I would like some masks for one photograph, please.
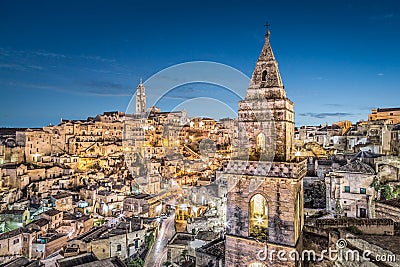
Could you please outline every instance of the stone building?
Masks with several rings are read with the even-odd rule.
[[[217,267],[221,267],[225,266],[225,257],[224,253],[225,251],[225,247],[224,240],[220,239],[217,239],[201,247],[196,249],[196,267],[206,267],[210,266]]]
[[[7,164],[9,165],[5,165],[0,168],[0,176],[2,184],[2,186],[7,187],[20,189],[24,189],[29,183],[30,178],[28,174],[28,170],[26,165],[20,164]]]
[[[196,240],[196,236],[193,234],[182,232],[177,232],[168,242],[167,247],[168,251],[167,252],[167,261],[172,263],[176,266],[187,266],[194,267],[195,265],[196,249],[202,246],[205,242],[200,241]]]
[[[84,254],[78,255],[76,256],[59,259],[57,261],[56,266],[59,267],[73,267],[77,266],[82,267],[105,266],[114,267],[125,267],[127,266],[120,258],[116,257],[109,258],[100,260],[92,253],[86,253]],[[31,266],[34,267],[36,266]]]
[[[95,118],[90,117],[85,120],[61,120],[60,124],[55,126],[47,126],[40,129],[28,129],[16,132],[17,145],[25,147],[24,155],[27,162],[33,162],[37,164],[47,164],[51,162],[51,156],[55,155],[59,155],[67,153],[71,155],[90,155],[97,151],[93,147],[98,147],[97,152],[103,154],[108,149],[104,148],[122,140],[122,122],[125,116],[123,112],[114,111],[112,112],[105,112],[101,115],[97,115]],[[50,161],[47,162],[46,156]]]
[[[133,256],[139,254],[146,245],[145,242],[148,231],[147,225],[145,226],[142,221],[138,221],[135,219],[134,219],[119,223],[116,227],[108,228],[103,226],[103,227],[94,228],[87,232],[69,241],[67,247],[70,248],[76,248],[81,253],[90,252],[100,259],[104,259],[117,256],[121,259],[125,259]]]
[[[368,218],[373,218],[374,210],[374,206],[373,206],[376,193],[373,187],[371,186],[376,176],[375,171],[373,168],[357,159],[328,174],[325,178],[326,192],[326,211],[347,217]]]
[[[0,256],[21,255],[22,255],[23,239],[23,228],[21,227],[6,233],[0,234]]]
[[[149,217],[154,218],[152,217],[160,216],[163,210],[163,204],[159,201],[159,197],[155,195],[143,194],[138,194],[130,197],[125,198],[123,202],[123,210],[125,214],[132,216],[140,216]]]
[[[37,258],[44,259],[48,257],[58,251],[62,248],[67,244],[68,237],[67,235],[59,234],[55,232],[48,232],[48,233],[40,235],[37,236],[37,239],[32,242],[31,247],[31,258]]]
[[[94,204],[94,211],[99,214],[106,217],[108,216],[112,216],[117,214],[120,213],[123,208],[123,201],[125,197],[124,195],[120,195],[112,191],[104,190],[98,190],[96,196],[96,200]]]
[[[43,219],[47,219],[49,222],[49,229],[57,229],[62,224],[63,220],[63,212],[55,209],[50,209],[40,214],[40,218]]]
[[[59,210],[60,211],[72,211],[73,208],[72,203],[72,196],[70,193],[66,192],[56,192],[58,193],[52,196],[51,195],[51,199],[54,203],[55,209]]]
[[[376,167],[377,174],[377,178],[375,182],[375,187],[377,187],[377,199],[388,199],[393,197],[391,193],[399,189],[400,187],[400,157],[389,156],[391,157],[380,157],[374,162]]]
[[[292,261],[286,262],[280,261],[276,258],[260,257],[259,251],[283,250],[287,252],[301,250],[303,221],[304,214],[303,207],[303,178],[307,171],[306,161],[300,162],[293,162],[294,118],[293,103],[287,98],[276,61],[271,48],[269,30],[265,37],[265,43],[255,67],[247,93],[244,101],[239,102],[239,141],[238,158],[230,161],[221,174],[228,181],[227,206],[227,225],[225,260],[226,266],[296,266],[299,262]]]
[[[18,128],[0,128],[0,164],[13,163],[15,164],[23,162],[24,158],[24,149],[23,144],[19,144],[16,134],[17,131],[22,130]]]
[[[25,209],[27,210],[4,210],[0,212],[0,232],[6,232],[24,226],[30,222],[30,214],[29,210]]]
[[[370,115],[369,113],[368,120],[370,121],[383,120],[387,121],[388,124],[396,124],[400,123],[400,108],[379,108],[377,109],[372,109],[372,113]]]

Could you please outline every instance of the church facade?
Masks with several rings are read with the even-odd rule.
[[[270,34],[268,30],[263,48],[257,61],[245,99],[239,102],[239,141],[235,156],[228,164],[221,174],[228,182],[229,191],[227,195],[227,226],[225,246],[225,266],[248,266],[252,267],[273,266],[301,266],[301,261],[293,259],[301,255],[302,241],[302,229],[304,224],[303,197],[303,178],[306,174],[307,169],[306,162],[297,162],[294,157],[293,149],[294,129],[294,104],[287,97],[273,52],[270,43]]]

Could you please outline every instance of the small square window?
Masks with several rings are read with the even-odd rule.
[[[349,193],[350,191],[350,186],[345,186],[344,189],[345,192]]]
[[[360,188],[360,194],[366,194],[366,188]]]

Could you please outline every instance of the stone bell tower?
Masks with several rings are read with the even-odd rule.
[[[289,161],[293,156],[294,124],[294,103],[287,98],[278,67],[278,64],[274,56],[269,39],[270,33],[268,30],[265,36],[265,43],[255,66],[247,92],[245,99],[239,102],[239,108],[238,112],[239,120],[239,129],[244,129],[241,131],[241,138],[239,138],[239,157],[242,159],[247,156],[253,156],[255,152],[258,156],[263,155],[268,158],[274,156],[275,161]],[[262,139],[258,136],[262,133]]]
[[[145,88],[142,82],[142,79],[140,79],[140,82],[138,86],[137,85],[136,96],[136,114],[142,114],[146,113],[146,99]]]
[[[258,59],[244,100],[239,102],[238,120],[239,130],[239,137],[237,153],[220,174],[228,181],[227,208],[227,220],[225,266],[249,266],[253,267],[272,266],[299,266],[299,261],[283,261],[271,252],[285,251],[287,254],[301,251],[301,235],[304,222],[303,199],[303,179],[307,170],[306,161],[298,162],[294,160],[292,148],[294,132],[294,104],[287,98],[276,61],[270,45],[270,31],[266,32],[265,43]]]

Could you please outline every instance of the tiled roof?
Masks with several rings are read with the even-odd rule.
[[[90,253],[86,253],[84,254],[72,257],[60,259],[58,260],[57,261],[59,267],[68,267],[77,266],[88,263],[93,262],[98,260],[98,259],[94,254]]]
[[[373,168],[366,164],[358,160],[355,160],[339,168],[339,171],[346,172],[358,173],[371,174],[375,174],[375,172]]]
[[[0,212],[0,214],[8,214],[17,215],[21,215],[27,210],[4,210]]]
[[[195,250],[197,251],[206,254],[214,256],[218,258],[223,258],[225,254],[225,247],[224,240],[222,239],[217,239]]]
[[[23,233],[23,228],[21,227],[22,228],[18,228],[14,230],[4,233],[0,234],[0,240],[2,240],[14,237]]]
[[[42,218],[40,219],[39,219],[30,223],[29,225],[33,224],[38,226],[41,227],[45,226],[45,225],[49,224],[50,221],[46,219]]]
[[[71,194],[67,192],[60,192],[55,195],[52,195],[52,197],[56,199],[60,199],[68,197],[72,196],[71,195]]]
[[[49,216],[53,216],[57,214],[61,213],[63,212],[55,209],[50,209],[52,210],[49,210],[43,213],[44,214]]]
[[[117,257],[112,257],[114,258],[110,258],[96,261],[79,265],[75,265],[73,266],[80,267],[127,267],[127,265]]]

